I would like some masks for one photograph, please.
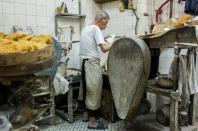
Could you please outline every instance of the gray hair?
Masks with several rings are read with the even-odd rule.
[[[98,20],[102,20],[100,19],[104,18],[108,20],[110,19],[109,14],[108,16],[107,12],[103,11],[101,11],[97,13],[95,17],[96,22]]]

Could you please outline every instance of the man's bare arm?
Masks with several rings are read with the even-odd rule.
[[[99,46],[102,52],[104,53],[110,50],[111,49],[111,45],[109,44],[100,44]]]

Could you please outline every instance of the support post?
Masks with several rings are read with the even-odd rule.
[[[171,100],[170,109],[170,131],[178,131],[178,101],[173,99]]]

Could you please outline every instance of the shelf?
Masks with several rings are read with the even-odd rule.
[[[156,94],[167,97],[177,100],[180,100],[179,94],[172,89],[165,89],[161,88],[156,85],[148,85],[146,89],[146,92],[148,92]]]
[[[177,29],[172,29],[163,33],[154,35],[148,35],[141,37],[147,44],[148,45],[150,49],[161,48],[174,48],[175,44],[175,42],[182,43],[192,43],[187,46],[193,46],[198,43],[198,41],[196,35],[197,34],[196,27],[194,26],[183,26],[185,27],[175,28]],[[187,47],[186,44],[182,46],[185,47]]]
[[[68,13],[63,13],[59,14],[56,14],[56,17],[61,17],[72,18],[76,19],[75,18],[79,19],[80,18],[85,18],[87,16],[83,15],[76,14]]]
[[[52,93],[50,92],[44,92],[40,93],[35,93],[31,94],[34,96],[32,97],[38,97],[42,96],[49,95]]]
[[[97,3],[105,3],[114,1],[118,1],[116,0],[93,0]]]
[[[58,18],[65,18],[72,19],[76,19],[82,21],[80,20],[86,18],[86,16],[84,15],[75,14],[69,13],[62,13],[60,14],[56,14],[55,17],[55,33],[57,37],[58,33]],[[81,24],[80,27],[81,29]]]

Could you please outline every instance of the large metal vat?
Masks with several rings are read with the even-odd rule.
[[[150,64],[151,62],[150,53],[149,49],[144,41],[138,38],[134,37],[135,38],[121,38],[115,41],[109,53],[107,67],[108,65],[108,74],[112,92],[115,105],[118,116],[122,119],[129,119],[133,118],[136,114],[142,97],[143,97],[144,92],[147,81],[150,71]]]

